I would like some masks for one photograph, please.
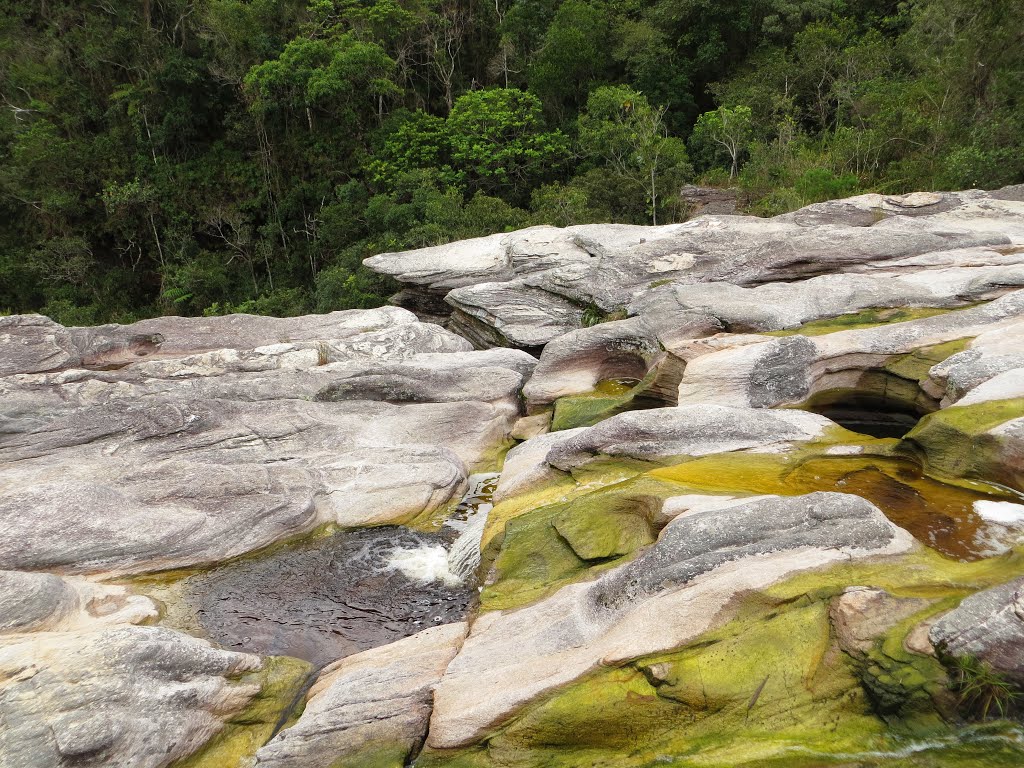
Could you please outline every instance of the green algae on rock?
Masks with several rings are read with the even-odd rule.
[[[245,709],[227,720],[222,730],[198,752],[174,764],[173,768],[247,768],[253,755],[278,729],[297,718],[297,713],[292,711],[307,679],[313,671],[312,665],[301,660],[287,657],[264,657],[262,670],[244,675],[239,682],[256,684],[260,689]]]
[[[1024,494],[1024,441],[1018,436],[1020,429],[1014,431],[1003,426],[1012,422],[1021,423],[1024,413],[1024,398],[986,402],[963,406],[952,406],[926,416],[905,438],[904,449],[917,456],[928,469],[938,475],[950,478],[997,483]]]

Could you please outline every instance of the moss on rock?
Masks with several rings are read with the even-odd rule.
[[[244,710],[226,720],[223,729],[200,750],[189,757],[175,763],[173,768],[240,768],[251,764],[251,758],[259,748],[269,740],[282,720],[288,725],[299,713],[288,711],[295,705],[298,696],[313,669],[312,664],[290,657],[264,657],[262,670],[241,677],[239,682],[259,685],[259,691]]]

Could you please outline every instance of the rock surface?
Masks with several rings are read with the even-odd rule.
[[[309,768],[329,768],[341,764],[351,764],[368,753],[383,754],[396,765],[402,765],[419,750],[424,740],[432,708],[433,690],[465,638],[467,627],[463,622],[425,630],[403,640],[347,658],[324,669],[311,689],[304,712],[296,724],[280,734],[257,753],[256,765],[277,768],[300,765]]]
[[[433,325],[396,306],[298,318],[158,318],[124,326],[66,328],[38,315],[0,319],[0,768],[98,766],[245,768],[577,766],[641,767],[699,757],[707,765],[788,764],[797,753],[825,762],[871,762],[904,750],[909,733],[945,768],[976,747],[960,735],[943,662],[975,655],[1013,683],[1024,687],[1024,565],[1024,188],[867,196],[817,204],[771,219],[716,214],[657,228],[617,225],[542,227],[369,259],[368,265],[407,283],[396,301],[446,325]],[[998,743],[1011,762],[1022,752],[1013,738]]]
[[[362,525],[404,521],[437,509],[462,495],[469,472],[493,462],[520,414],[519,391],[535,360],[517,351],[468,352],[466,342],[439,328],[420,324],[407,311],[391,308],[300,322],[258,323],[220,341],[235,346],[196,355],[194,350],[213,343],[206,319],[197,320],[195,337],[187,341],[190,321],[180,318],[147,321],[146,328],[164,339],[147,361],[125,363],[116,371],[69,369],[54,373],[13,373],[0,379],[2,427],[0,462],[5,462],[0,520],[13,535],[0,542],[0,567],[57,569],[63,572],[132,572],[213,563],[307,532],[321,524]],[[62,366],[83,358],[84,337],[95,345],[98,335],[11,317],[6,324],[20,331],[6,342],[17,350],[48,348],[38,333],[71,340]],[[282,344],[279,335],[291,332],[325,340]],[[119,338],[136,332],[109,327],[104,338]],[[24,371],[43,366],[38,355],[19,364]],[[187,348],[188,354],[176,359],[169,350]],[[60,367],[48,357],[48,370]]]
[[[1011,581],[965,598],[958,607],[941,618],[932,628],[929,634],[930,641],[942,652],[957,657],[971,656],[987,663],[995,670],[1020,685],[1024,684],[1024,578],[1018,578]]]

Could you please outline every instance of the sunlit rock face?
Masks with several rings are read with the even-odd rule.
[[[1024,675],[1020,638],[1024,540],[1024,189],[852,197],[769,219],[721,214],[656,228],[615,225],[542,227],[370,259],[368,265],[405,282],[404,300],[426,317],[395,307],[295,318],[158,318],[127,326],[67,329],[39,315],[0,320],[0,768],[128,765],[158,768],[461,768],[842,765],[994,768],[1024,763],[1018,728],[994,716],[1014,716]]]

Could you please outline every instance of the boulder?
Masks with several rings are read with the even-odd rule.
[[[953,657],[973,657],[990,665],[994,670],[1020,686],[1024,685],[1024,576],[965,598],[958,607],[938,620],[931,629],[929,635],[931,642],[940,652]]]
[[[468,638],[437,686],[427,745],[435,749],[450,749],[475,743],[515,714],[520,707],[596,669],[681,646],[728,618],[731,598],[742,592],[765,588],[795,572],[859,558],[890,555],[909,550],[914,541],[864,498],[834,493],[817,493],[798,497],[757,497],[738,503],[726,497],[721,508],[707,507],[677,517],[666,526],[655,544],[632,561],[602,575],[595,581],[568,585],[542,601],[520,609],[482,614],[473,624]]]
[[[294,725],[280,733],[257,753],[256,765],[260,768],[331,768],[338,765],[357,765],[361,757],[374,765],[403,766],[417,753],[425,737],[432,707],[434,688],[464,640],[468,627],[463,622],[428,629],[405,639],[348,657],[325,668],[311,689],[302,715]]]

